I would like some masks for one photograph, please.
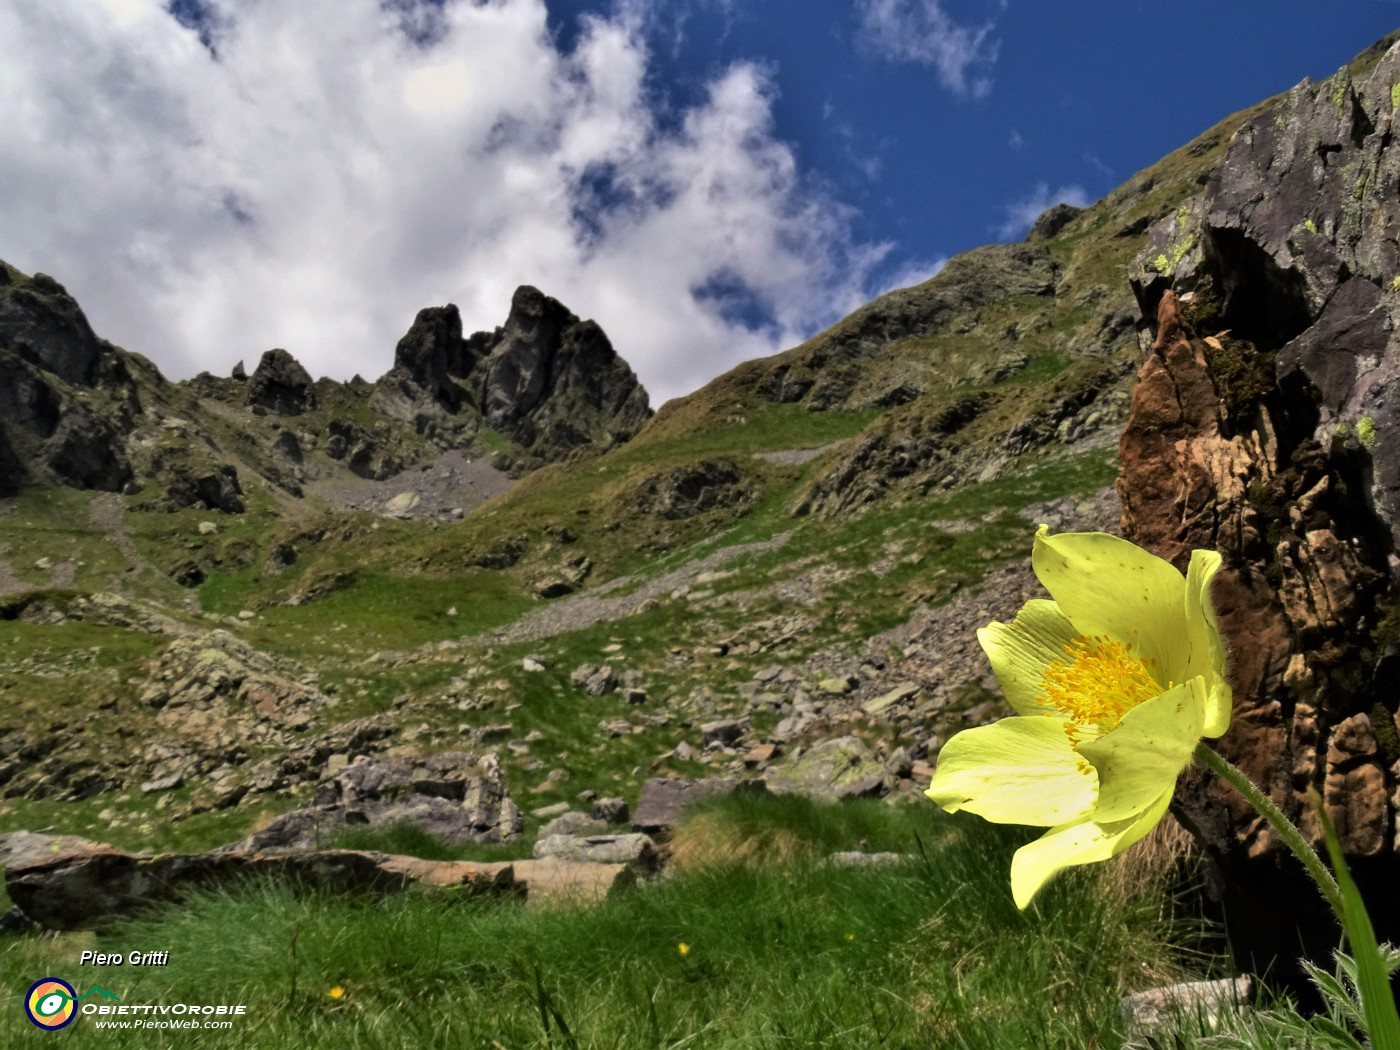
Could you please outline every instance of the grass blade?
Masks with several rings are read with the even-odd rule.
[[[1326,847],[1343,900],[1343,922],[1356,968],[1356,982],[1371,1047],[1375,1050],[1400,1050],[1400,1018],[1390,986],[1387,962],[1381,951],[1362,897],[1348,870],[1336,832],[1319,795],[1313,790],[1309,795],[1323,827]]]

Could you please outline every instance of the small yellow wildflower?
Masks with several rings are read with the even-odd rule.
[[[848,942],[853,942],[855,939],[855,934],[852,932],[847,932],[845,935],[845,940]]]
[[[337,985],[328,990],[327,995],[333,1000],[339,1000],[343,998],[345,994],[345,990],[343,986]]]
[[[678,945],[678,951],[681,956],[686,956],[690,953],[691,949],[689,944],[681,941]]]
[[[1023,909],[1046,882],[1066,867],[1107,860],[1143,838],[1167,811],[1179,773],[1189,764],[1200,738],[1221,736],[1229,726],[1233,695],[1224,677],[1225,651],[1207,591],[1222,560],[1217,552],[1194,550],[1185,577],[1169,563],[1120,538],[1100,533],[1050,535],[1042,524],[1035,537],[1031,566],[1054,600],[1029,600],[1011,623],[991,623],[977,634],[1015,716],[958,734],[942,749],[927,796],[951,813],[963,808],[993,822],[1048,827],[1046,834],[1016,851],[1010,877],[1016,904]]]

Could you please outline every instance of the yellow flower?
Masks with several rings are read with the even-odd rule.
[[[845,935],[845,940],[848,942],[853,942],[855,938],[855,934],[852,932],[847,932]]]
[[[687,956],[691,950],[689,944],[682,942],[678,944],[678,951],[680,955]]]
[[[1216,552],[1194,550],[1185,577],[1171,565],[1124,540],[1100,532],[1051,536],[1043,524],[1035,534],[1032,568],[1054,600],[1029,600],[1010,624],[992,623],[977,633],[1015,717],[957,734],[942,750],[927,796],[948,811],[967,810],[993,822],[1048,827],[1046,834],[1016,852],[1010,878],[1016,904],[1023,909],[1046,882],[1066,867],[1106,860],[1142,839],[1165,814],[1179,776],[1202,737],[1219,737],[1228,728],[1233,695],[1224,677],[1225,651],[1207,591],[1222,561]]]
[[[343,998],[345,994],[345,990],[342,986],[338,985],[331,988],[327,993],[330,998],[337,1001]]]

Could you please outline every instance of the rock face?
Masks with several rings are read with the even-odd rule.
[[[1134,287],[1153,338],[1120,447],[1124,535],[1183,568],[1193,547],[1218,549],[1226,562],[1212,595],[1231,648],[1230,672],[1236,700],[1233,725],[1220,748],[1316,840],[1319,829],[1304,799],[1309,787],[1321,791],[1383,939],[1400,937],[1398,810],[1400,757],[1396,691],[1400,517],[1400,431],[1394,418],[1400,362],[1400,253],[1392,234],[1400,220],[1400,147],[1392,144],[1400,50],[1391,48],[1362,80],[1343,72],[1320,85],[1306,81],[1234,135],[1224,162],[1201,194],[1151,230]],[[1295,957],[1300,937],[1322,959],[1335,941],[1330,921],[1295,863],[1258,817],[1218,783],[1191,771],[1178,792],[1179,812],[1218,863],[1233,944],[1260,965]]]
[[[394,368],[377,383],[376,402],[383,411],[442,431],[457,414],[476,412],[482,423],[514,442],[524,453],[524,461],[510,464],[519,469],[557,460],[583,445],[605,447],[630,437],[651,415],[646,392],[596,323],[580,320],[558,301],[527,285],[514,294],[509,316],[502,327],[463,338],[460,314],[455,305],[422,309],[396,349]]]
[[[76,483],[79,487],[111,492],[120,491],[132,477],[132,469],[122,447],[121,435],[112,422],[80,405],[64,414],[50,442],[46,460],[47,464],[57,475]]]
[[[628,364],[619,357],[596,322],[581,321],[557,301],[526,285],[517,289],[506,324],[484,343],[490,350],[480,369],[480,406],[487,423],[528,449],[565,449],[601,440],[605,443],[627,439],[651,415],[647,396]]]
[[[96,337],[80,307],[57,281],[42,273],[28,278],[0,262],[0,493],[14,493],[25,476],[46,476],[77,487],[119,492],[133,476],[122,442],[139,402],[129,373],[118,350]]]
[[[480,356],[473,343],[464,339],[460,312],[453,303],[443,307],[431,307],[420,310],[410,328],[396,346],[394,368],[380,383],[394,386],[411,401],[426,396],[455,414],[466,400],[464,387],[458,383],[470,375]],[[472,341],[479,346],[482,336],[475,336]]]
[[[37,274],[26,280],[14,271],[3,268],[0,272],[0,347],[72,384],[90,386],[99,375],[104,349],[77,303],[57,281],[45,274]]]

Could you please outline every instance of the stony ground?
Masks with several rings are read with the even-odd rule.
[[[469,457],[458,451],[448,451],[432,462],[379,481],[349,477],[314,482],[308,486],[308,492],[337,506],[403,518],[421,518],[456,519],[509,488],[514,480],[481,457]]]

